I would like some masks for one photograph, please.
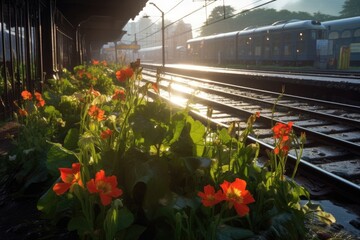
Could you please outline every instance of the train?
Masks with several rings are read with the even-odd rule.
[[[311,66],[323,68],[335,68],[338,62],[344,58],[348,61],[348,66],[360,66],[360,17],[354,17],[350,18],[322,22],[313,20],[299,20],[279,21],[267,26],[257,27],[248,27],[243,30],[195,38],[187,40],[187,47],[181,47],[177,46],[177,49],[170,51],[166,46],[166,63],[177,63],[180,61],[184,63],[218,65],[228,64],[251,65],[269,65],[292,66]],[[139,49],[139,58],[146,62],[161,63],[161,46]],[[170,54],[175,52],[177,56],[184,55],[177,50],[186,51],[185,57],[178,59]],[[344,55],[344,49],[348,49],[347,55]]]
[[[344,56],[350,59],[348,65],[360,67],[360,17],[353,17],[351,18],[347,18],[323,22],[323,25],[327,28],[328,50],[329,60],[334,62],[335,65],[342,60],[344,53],[344,49],[347,50],[348,56]]]

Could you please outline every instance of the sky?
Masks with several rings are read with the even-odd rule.
[[[220,0],[214,1],[206,0],[208,1],[200,0],[149,0],[149,1],[143,11],[139,13],[138,17],[145,15],[150,16],[154,16],[155,19],[161,15],[160,11],[150,4],[151,1],[156,4],[165,14],[165,18],[174,21],[184,18],[184,22],[196,24],[205,22],[206,16],[210,14],[212,9],[217,6],[230,5],[238,11],[240,11],[270,2],[262,7],[273,8],[278,10],[285,9],[292,11],[303,11],[312,13],[317,12],[333,15],[338,15],[341,10],[345,0],[277,0],[273,1],[269,0]],[[184,17],[199,8],[203,8],[187,17]],[[202,7],[207,3],[207,9]]]
[[[154,22],[160,23],[161,19],[161,12],[154,6],[150,2],[154,3],[160,10],[164,12],[165,19],[175,22],[181,19],[186,23],[190,23],[192,25],[192,29],[200,28],[204,23],[214,7],[226,5],[231,5],[236,11],[235,13],[258,6],[262,8],[273,8],[277,10],[285,9],[291,11],[302,11],[311,13],[320,12],[324,14],[335,15],[339,15],[345,0],[218,0],[214,1],[208,0],[149,0],[144,8],[133,21],[137,21],[144,16],[147,16]],[[192,33],[195,37],[197,35],[196,31]],[[206,3],[207,7],[204,7]]]

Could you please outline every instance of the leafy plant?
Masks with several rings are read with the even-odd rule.
[[[268,152],[268,163],[264,166],[258,165],[259,145],[247,142],[248,135],[252,133],[254,123],[261,113],[255,113],[249,117],[245,128],[241,128],[239,123],[233,122],[229,128],[212,129],[189,116],[189,108],[178,109],[156,98],[151,101],[146,100],[147,90],[152,89],[158,94],[162,73],[158,72],[156,83],[142,84],[141,66],[137,61],[128,66],[108,65],[104,62],[93,61],[91,65],[77,66],[73,74],[66,71],[59,79],[49,80],[50,87],[43,93],[44,99],[37,93],[34,100],[31,92],[23,91],[23,105],[19,105],[19,120],[23,125],[18,141],[24,149],[36,149],[18,159],[22,168],[16,175],[25,188],[35,182],[42,181],[50,176],[53,183],[38,201],[37,209],[54,222],[67,221],[69,231],[76,231],[82,239],[241,239],[257,238],[278,239],[302,239],[306,231],[304,223],[307,219],[316,217],[320,219],[331,220],[322,210],[309,203],[305,205],[300,203],[304,199],[309,200],[309,193],[293,180],[297,170],[295,167],[290,179],[285,174],[288,153],[294,146],[301,147],[296,157],[301,158],[301,151],[305,136],[298,138],[292,130],[292,124],[276,124],[273,128],[275,143],[274,150]],[[211,108],[207,113],[211,118]],[[45,99],[50,106],[45,106]]]

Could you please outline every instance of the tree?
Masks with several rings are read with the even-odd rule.
[[[358,0],[346,0],[343,5],[343,9],[340,13],[342,17],[352,17],[359,16],[360,14],[360,1]]]
[[[228,17],[233,15],[235,11],[235,10],[233,7],[229,6],[216,6],[212,11],[207,20],[207,24],[210,24],[214,22],[218,21],[222,19],[228,18]]]
[[[231,23],[234,19],[229,17],[234,15],[235,11],[234,7],[228,6],[218,6],[213,9],[206,22],[204,27],[202,27],[201,31],[201,35],[203,36],[210,35],[214,33],[218,33],[227,32],[231,31]]]
[[[328,15],[329,14],[324,14],[320,12],[317,12],[313,13],[313,19],[315,20],[322,21],[320,22],[324,21],[328,21],[334,19],[334,16]]]

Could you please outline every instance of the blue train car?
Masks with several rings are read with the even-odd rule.
[[[191,39],[187,41],[187,46],[188,56],[193,62],[206,63],[233,63],[237,61],[237,40],[239,32],[237,31],[235,32],[225,33],[221,34]]]
[[[142,48],[138,50],[138,55],[142,62],[147,63],[161,63],[162,55],[162,46],[154,46],[156,47]],[[165,56],[166,59],[166,54]],[[164,52],[166,53],[166,51]]]
[[[350,52],[350,57],[349,61],[351,66],[360,66],[360,17],[351,17],[353,18],[348,18],[329,21],[323,22],[323,24],[327,29],[328,33],[329,45],[330,46],[329,51],[330,56],[336,61],[340,60],[341,48],[349,48]]]
[[[240,63],[265,64],[298,65],[313,65],[317,58],[316,53],[316,48],[317,40],[326,38],[325,28],[319,21],[306,20],[302,21],[296,20],[288,21],[277,22],[270,26],[267,26],[243,30],[239,32],[238,45],[238,59]]]
[[[306,20],[291,20],[293,21],[279,22],[269,26],[251,28],[247,28],[241,31],[234,32],[192,39],[188,40],[187,45],[188,56],[193,62],[210,63],[227,63],[231,62],[235,63],[252,64],[267,64],[296,65],[313,65],[317,59],[316,52],[316,48],[317,40],[326,38],[325,32],[326,28],[318,21]]]

